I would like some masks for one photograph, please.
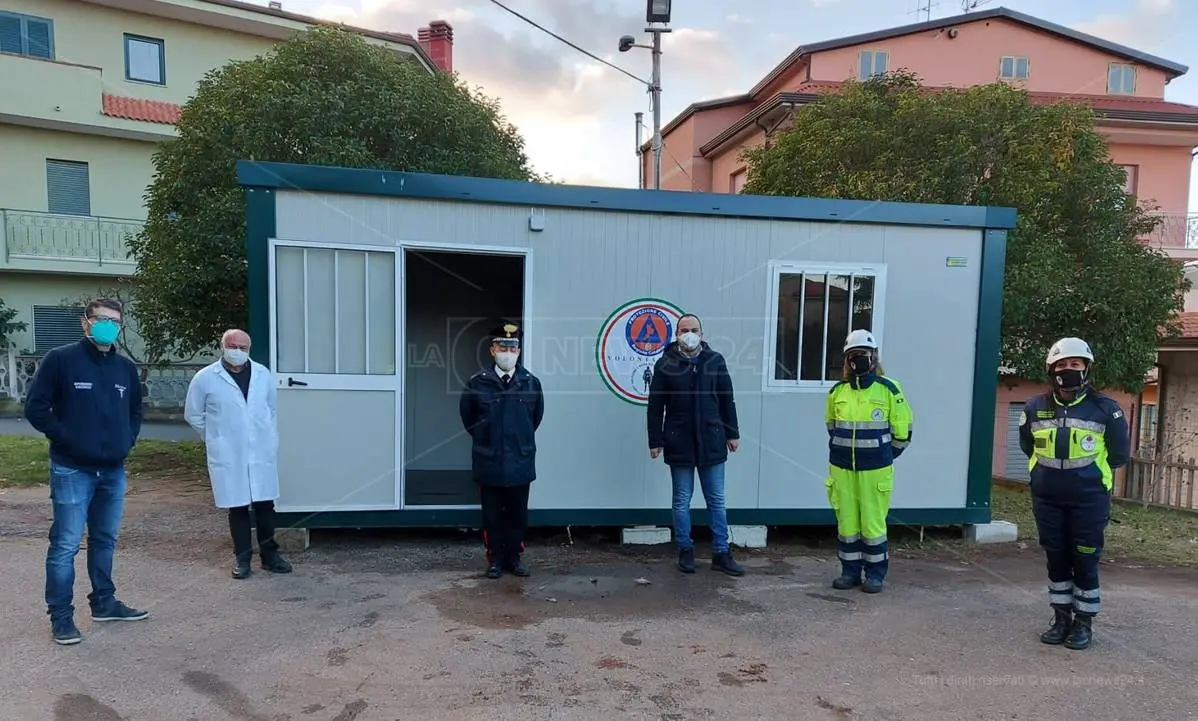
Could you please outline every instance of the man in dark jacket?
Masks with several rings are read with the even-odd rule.
[[[459,402],[461,421],[473,440],[472,467],[474,480],[479,485],[488,565],[487,578],[499,578],[504,569],[524,578],[530,573],[521,560],[526,529],[530,486],[535,479],[535,433],[541,423],[544,412],[543,392],[539,379],[518,363],[521,344],[518,326],[509,323],[503,325],[492,334],[490,350],[495,365],[478,372],[468,380]]]
[[[730,552],[724,489],[725,465],[729,452],[738,450],[740,436],[732,383],[724,358],[703,340],[700,319],[689,313],[679,318],[676,340],[669,345],[655,365],[651,381],[647,408],[650,455],[655,459],[662,455],[671,472],[673,487],[673,512],[676,542],[679,549],[679,569],[687,574],[695,571],[693,542],[691,538],[691,503],[697,469],[709,516],[712,534],[712,569],[736,576],[744,575],[743,567],[734,560]]]
[[[149,614],[127,606],[116,598],[112,570],[126,487],[124,462],[139,436],[142,419],[142,397],[137,369],[131,361],[117,354],[115,344],[121,330],[122,307],[119,302],[107,299],[90,301],[81,322],[86,337],[79,342],[53,349],[41,360],[25,401],[25,419],[49,439],[50,489],[53,517],[46,563],[45,597],[54,641],[60,644],[75,644],[83,639],[74,622],[73,590],[75,577],[74,560],[80,548],[85,524],[88,532],[87,571],[93,588],[89,598],[93,622],[144,620]]]

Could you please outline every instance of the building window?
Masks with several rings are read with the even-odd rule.
[[[76,342],[82,337],[81,319],[84,313],[84,307],[45,306],[35,305],[33,309],[33,324],[34,352],[38,355],[43,355],[54,348]]]
[[[770,296],[772,303],[765,355],[770,366],[766,373],[766,386],[778,389],[826,389],[842,378],[843,343],[851,329],[869,329],[881,340],[882,313],[881,302],[885,294],[885,267],[821,263],[817,264],[772,262],[770,266],[771,282]]]
[[[1119,167],[1125,172],[1124,191],[1127,195],[1135,196],[1138,177],[1138,165],[1120,165]]]
[[[737,194],[741,193],[745,184],[747,177],[747,169],[742,169],[732,174],[730,181],[730,193]]]
[[[1108,94],[1122,94],[1131,95],[1136,93],[1136,69],[1133,65],[1127,64],[1111,63],[1108,69]]]
[[[156,84],[165,84],[165,69],[164,40],[126,34],[124,38],[125,50],[125,75],[127,80]]]
[[[47,159],[46,165],[48,212],[55,214],[76,215],[87,216],[91,215],[90,194],[89,167],[87,163],[70,161]]]
[[[884,51],[861,51],[859,54],[859,79],[864,80],[874,76],[881,75],[887,72],[888,58],[888,53]]]
[[[1019,80],[1027,79],[1029,75],[1029,59],[1025,57],[1006,56],[1001,58],[1000,65],[1000,79]]]
[[[0,12],[0,52],[54,60],[53,21],[49,19],[6,12]]]

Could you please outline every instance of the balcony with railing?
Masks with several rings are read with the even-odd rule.
[[[1156,213],[1162,220],[1151,233],[1142,239],[1145,244],[1165,252],[1172,257],[1185,260],[1198,260],[1198,213],[1163,213]]]
[[[141,231],[145,221],[130,219],[68,215],[0,208],[0,271],[52,272],[112,276],[128,276],[134,272],[135,264],[129,253],[128,239]]]

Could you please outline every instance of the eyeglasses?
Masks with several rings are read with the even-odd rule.
[[[104,316],[91,315],[86,318],[93,322],[110,322],[120,327],[123,325],[120,319]]]

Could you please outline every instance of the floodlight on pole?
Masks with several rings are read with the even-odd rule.
[[[671,16],[671,0],[647,0],[646,20],[649,24],[656,23],[669,24]]]
[[[646,20],[649,25],[644,31],[653,36],[652,45],[642,45],[635,43],[635,38],[629,35],[621,36],[618,47],[620,52],[626,52],[635,47],[649,49],[652,54],[652,73],[649,88],[652,100],[653,120],[654,189],[660,189],[662,144],[661,129],[661,72],[662,34],[672,32],[669,28],[660,26],[671,20],[672,0],[646,0]]]

